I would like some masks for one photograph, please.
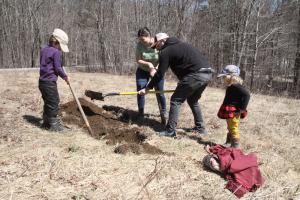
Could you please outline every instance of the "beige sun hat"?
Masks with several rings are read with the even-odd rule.
[[[69,52],[69,49],[67,45],[69,40],[68,35],[62,30],[58,28],[55,28],[53,33],[52,35],[57,39],[60,44],[61,50],[64,52]]]

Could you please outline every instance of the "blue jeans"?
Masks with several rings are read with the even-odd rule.
[[[136,83],[137,91],[141,90],[141,89],[145,88],[151,76],[150,77],[150,73],[139,68],[138,68],[136,72]],[[157,98],[158,105],[161,106],[160,112],[161,116],[162,114],[166,115],[166,101],[165,97],[163,93],[158,93],[160,94],[156,94]],[[137,95],[137,99],[139,114],[143,115],[144,113],[145,100],[145,96],[139,95]],[[160,90],[160,91],[164,89],[164,79],[163,79],[155,86],[155,90]]]

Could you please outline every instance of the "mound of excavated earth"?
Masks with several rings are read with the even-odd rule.
[[[96,139],[105,139],[107,140],[106,144],[113,145],[119,144],[118,145],[113,152],[125,154],[123,153],[131,152],[137,154],[145,153],[150,154],[161,154],[164,152],[156,147],[151,145],[146,142],[147,136],[141,132],[140,128],[131,128],[128,123],[123,120],[124,116],[117,116],[116,113],[104,110],[91,102],[81,98],[79,100],[84,111],[86,115],[90,125],[93,131],[92,137]],[[74,124],[84,128],[85,125],[83,121],[79,110],[75,101],[72,101],[61,105],[61,110],[63,118],[63,122],[69,124]],[[126,115],[125,116],[126,118],[130,117],[125,111]]]

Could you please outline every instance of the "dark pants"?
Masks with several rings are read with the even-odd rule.
[[[141,89],[145,88],[150,78],[150,73],[139,68],[138,68],[136,72],[136,83],[137,91],[141,90]],[[165,95],[162,93],[158,93],[160,94],[156,94],[159,107],[161,106],[160,114],[165,113],[166,113],[166,102]],[[145,96],[141,95],[137,95],[137,98],[139,113],[143,115],[144,113],[145,100]],[[164,89],[164,79],[163,79],[155,86],[155,90],[160,90],[160,91]]]
[[[54,117],[55,117],[58,115],[59,107],[59,101],[60,101],[58,92],[57,87],[57,85],[55,81],[41,81],[40,79],[39,84],[39,89],[42,95],[42,96],[44,103],[43,111],[43,115],[49,118]]]
[[[209,81],[213,78],[211,73],[203,73],[197,72],[199,73],[190,74],[186,75],[178,84],[175,91],[171,97],[170,106],[169,119],[167,125],[167,131],[170,132],[176,131],[177,123],[180,111],[181,104],[187,99],[188,104],[192,111],[194,118],[194,122],[197,130],[202,131],[200,130],[205,130],[205,126],[200,106],[198,102]]]

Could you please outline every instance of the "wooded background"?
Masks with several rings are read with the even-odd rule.
[[[0,68],[18,68],[39,67],[39,52],[41,47],[46,44],[54,28],[61,28],[68,34],[70,39],[69,43],[70,53],[64,55],[64,66],[73,66],[84,65],[100,71],[124,74],[132,73],[136,70],[135,57],[135,47],[137,40],[137,30],[144,26],[149,27],[153,34],[160,32],[166,32],[171,36],[175,36],[194,45],[207,55],[214,69],[218,72],[225,64],[235,64],[241,67],[243,77],[247,86],[253,91],[258,91],[270,94],[290,95],[296,97],[300,97],[300,0],[147,0],[0,0]]]

